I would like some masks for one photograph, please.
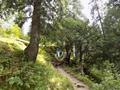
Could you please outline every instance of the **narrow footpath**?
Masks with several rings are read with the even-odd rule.
[[[87,86],[82,82],[78,80],[65,71],[62,67],[58,67],[56,68],[58,71],[59,72],[70,80],[74,88],[74,90],[89,90],[89,87]]]

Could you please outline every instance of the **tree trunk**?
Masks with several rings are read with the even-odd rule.
[[[30,42],[26,49],[24,50],[25,56],[27,59],[27,60],[35,62],[35,60],[36,60],[39,48],[40,33],[41,29],[40,31],[41,27],[40,22],[40,14],[41,0],[35,0],[34,3],[34,9],[32,19],[32,26],[30,34]]]
[[[81,74],[84,75],[84,65],[83,52],[82,47],[82,43],[81,43],[79,48],[80,52],[80,61],[79,61],[81,69],[80,67],[80,70]]]
[[[70,65],[70,60],[71,52],[71,48],[69,44],[66,44],[65,47],[66,55],[64,59],[66,64]]]
[[[79,55],[78,48],[78,43],[76,41],[73,45],[73,52],[74,60],[74,64],[77,64],[79,59]]]

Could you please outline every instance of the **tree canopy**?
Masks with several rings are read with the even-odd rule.
[[[39,56],[40,54],[44,54],[50,60],[42,62],[49,62],[45,66],[49,65],[51,62],[55,67],[61,65],[67,70],[73,73],[73,75],[87,84],[93,90],[120,90],[120,66],[120,25],[120,0],[110,0],[101,6],[102,2],[101,0],[91,0],[91,2],[88,2],[91,7],[92,24],[88,17],[88,20],[82,13],[83,8],[79,0],[0,0],[0,37],[4,42],[3,38],[15,38],[15,41],[18,43],[22,42],[23,44],[20,45],[26,45],[26,46],[20,55],[23,62],[32,63],[29,65],[32,65],[37,62],[37,57],[43,57],[44,55]],[[6,57],[10,58],[11,54],[9,56],[9,53],[5,54],[3,49],[11,53],[12,53],[15,58],[17,58],[17,55],[14,56],[14,49],[15,48],[8,44],[8,48],[5,43],[5,46],[0,47],[0,53],[2,56],[0,56],[1,63],[0,69],[1,73],[10,67],[8,71],[11,70],[11,67],[14,69],[12,62],[8,60],[4,61],[3,57],[4,55],[8,55]],[[24,72],[28,73],[25,71],[18,73],[18,78],[16,73],[15,76],[16,84],[21,89],[22,86],[27,87],[22,83],[27,79],[23,80],[24,76]],[[29,33],[26,36],[22,34],[22,27],[25,22],[28,22],[27,19],[31,19],[32,20]],[[13,78],[14,74],[12,72],[11,76],[6,76],[2,74],[3,76],[0,75],[0,80],[1,80],[7,83],[6,81],[11,82]],[[14,17],[13,23],[8,23],[11,24],[6,27],[8,28],[2,27],[8,22],[5,21],[9,21]],[[32,78],[40,77],[34,73],[36,72],[40,72],[32,70],[34,71],[28,71],[29,73],[32,72],[36,77],[32,76]],[[37,67],[32,66],[27,66],[28,70],[33,69],[37,70]],[[15,65],[18,65],[17,69],[19,69],[19,64],[14,60]],[[49,71],[49,69],[43,68],[48,70],[41,71],[43,76],[45,71]],[[35,87],[34,83],[31,81],[27,81],[32,83],[28,87],[33,85]],[[19,77],[22,72],[23,78]],[[48,90],[54,90],[52,86],[52,89],[45,89]],[[47,87],[51,88],[51,84]],[[50,71],[46,73],[49,75]],[[51,83],[49,79],[47,82]],[[16,45],[15,50],[19,50],[17,49]],[[9,61],[11,63],[8,65]],[[41,90],[40,88],[36,90]],[[9,77],[13,77],[9,79]],[[17,84],[17,80],[19,81]],[[54,84],[56,88],[56,84]],[[21,62],[20,65],[21,68]],[[9,85],[10,84],[4,84]],[[65,87],[66,89],[66,84]]]

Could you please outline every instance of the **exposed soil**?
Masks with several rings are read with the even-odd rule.
[[[74,77],[68,73],[61,67],[57,66],[59,67],[56,67],[56,68],[59,72],[70,80],[74,88],[74,90],[89,90],[89,87],[82,82],[78,80]]]

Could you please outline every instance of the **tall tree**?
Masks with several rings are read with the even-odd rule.
[[[108,4],[108,10],[106,15],[104,19],[104,25],[106,37],[107,42],[106,40],[106,47],[104,48],[107,48],[107,55],[109,59],[113,62],[116,62],[118,64],[120,56],[120,48],[119,50],[120,44],[119,46],[120,40],[119,41],[120,35],[120,23],[119,25],[120,21],[120,7],[119,0],[110,0]]]
[[[36,59],[39,48],[40,33],[42,28],[43,28],[42,25],[42,21],[41,23],[42,20],[40,16],[41,16],[42,12],[42,5],[41,7],[42,3],[42,0],[35,0],[34,3],[34,10],[32,18],[32,27],[30,35],[30,42],[26,49],[25,50],[25,55],[26,55],[28,60],[32,60],[35,61]]]
[[[42,34],[43,30],[45,30],[46,23],[53,22],[54,18],[58,16],[53,13],[59,14],[57,12],[59,11],[58,8],[59,10],[59,6],[63,5],[61,3],[61,1],[51,0],[35,0],[34,3],[34,8],[32,20],[32,27],[30,35],[30,42],[28,46],[25,50],[25,55],[29,61],[30,60],[31,60],[35,62],[36,58],[38,53],[39,47],[40,34]],[[61,11],[61,8],[60,9]]]
[[[101,8],[98,3],[100,3],[101,2],[102,3],[100,0],[92,0],[91,2],[92,6],[91,13],[94,20],[93,21],[94,24],[98,24],[99,22],[99,26],[101,31],[103,35],[104,38],[105,36],[103,23],[103,17],[102,12],[103,14],[104,10],[101,11],[100,7]]]
[[[62,6],[65,1],[66,0],[4,0],[4,2],[3,0],[1,4],[0,2],[1,9],[0,7],[0,12],[2,12],[2,16],[5,16],[9,11],[11,14],[13,10],[14,14],[16,12],[23,12],[23,9],[28,5],[32,5],[34,8],[32,19],[32,28],[30,34],[30,43],[26,49],[25,50],[25,56],[30,60],[35,61],[37,56],[39,43],[40,38],[40,34],[44,33],[43,32],[43,30],[45,30],[47,25],[51,23],[51,21],[52,23],[54,19],[60,15],[61,17],[62,10]]]

